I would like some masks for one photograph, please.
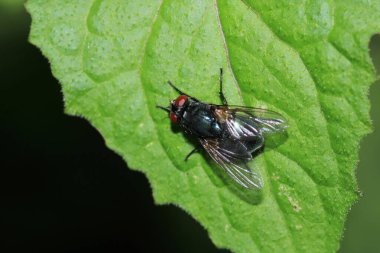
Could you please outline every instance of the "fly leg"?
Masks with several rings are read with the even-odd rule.
[[[189,97],[190,97],[190,96],[179,89],[169,80],[168,83],[171,87],[181,95],[185,95]]]
[[[224,97],[223,88],[223,70],[224,69],[220,68],[220,77],[219,81],[220,87],[219,94],[222,101],[223,105],[226,105],[227,107],[228,103],[225,96]]]
[[[195,148],[185,157],[184,161],[186,161],[187,162],[190,156],[199,151],[200,149],[201,148],[197,147]]]
[[[190,97],[195,101],[199,101],[199,100],[185,93],[179,89],[169,80],[168,83],[173,89],[181,95],[186,95],[184,96]]]
[[[163,110],[169,113],[170,113],[171,109],[170,111],[170,107],[166,107],[158,105],[156,105],[156,108],[162,109]]]

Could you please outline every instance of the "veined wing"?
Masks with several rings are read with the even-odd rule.
[[[216,105],[215,113],[218,118],[221,122],[225,122],[226,127],[233,138],[241,140],[249,140],[247,141],[255,140],[260,141],[260,136],[262,139],[262,135],[267,135],[281,132],[285,131],[288,125],[286,119],[280,114],[276,112],[269,110],[257,108],[240,106],[220,106]]]
[[[246,143],[231,139],[200,139],[200,142],[204,148],[215,162],[223,168],[232,179],[242,186],[248,189],[261,189],[263,185],[263,182],[258,172],[252,170],[248,167],[247,162],[252,159],[251,154],[249,150],[246,146]]]

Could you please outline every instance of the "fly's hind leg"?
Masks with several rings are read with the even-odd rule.
[[[225,96],[224,97],[223,88],[223,68],[220,68],[220,77],[219,81],[220,87],[219,94],[222,101],[223,105],[226,105],[227,107],[228,103]]]

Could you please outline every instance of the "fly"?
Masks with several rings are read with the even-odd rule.
[[[265,137],[270,134],[286,131],[287,123],[284,117],[278,113],[269,110],[243,106],[238,106],[228,105],[226,98],[223,92],[223,70],[220,68],[219,94],[222,101],[222,105],[211,104],[202,102],[195,98],[181,91],[169,81],[168,84],[180,94],[176,99],[171,101],[169,107],[156,106],[168,112],[171,122],[178,125],[187,133],[197,138],[202,147],[219,166],[235,181],[242,186],[248,189],[261,189],[263,186],[263,181],[259,173],[256,169],[252,169],[246,164],[253,158],[252,154],[264,147]],[[185,161],[193,154],[199,150],[199,148],[195,148],[186,156]]]

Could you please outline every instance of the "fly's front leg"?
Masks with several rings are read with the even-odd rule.
[[[182,95],[185,95],[189,97],[189,95],[185,93],[178,88],[169,80],[167,83],[177,92]]]
[[[186,161],[187,163],[187,161],[191,155],[192,155],[200,150],[200,149],[201,148],[197,147],[195,148],[185,157],[184,161]]]
[[[156,108],[162,109],[163,110],[169,113],[170,113],[171,109],[170,111],[170,107],[165,107],[160,105],[156,105]]]
[[[219,94],[222,101],[223,105],[228,105],[228,103],[224,95],[223,90],[223,70],[224,69],[220,68],[220,79],[219,81],[220,85],[220,89]]]
[[[199,100],[185,93],[174,85],[170,80],[167,82],[176,92],[177,92],[181,95],[186,95],[184,96],[190,97],[195,101],[199,101]]]

